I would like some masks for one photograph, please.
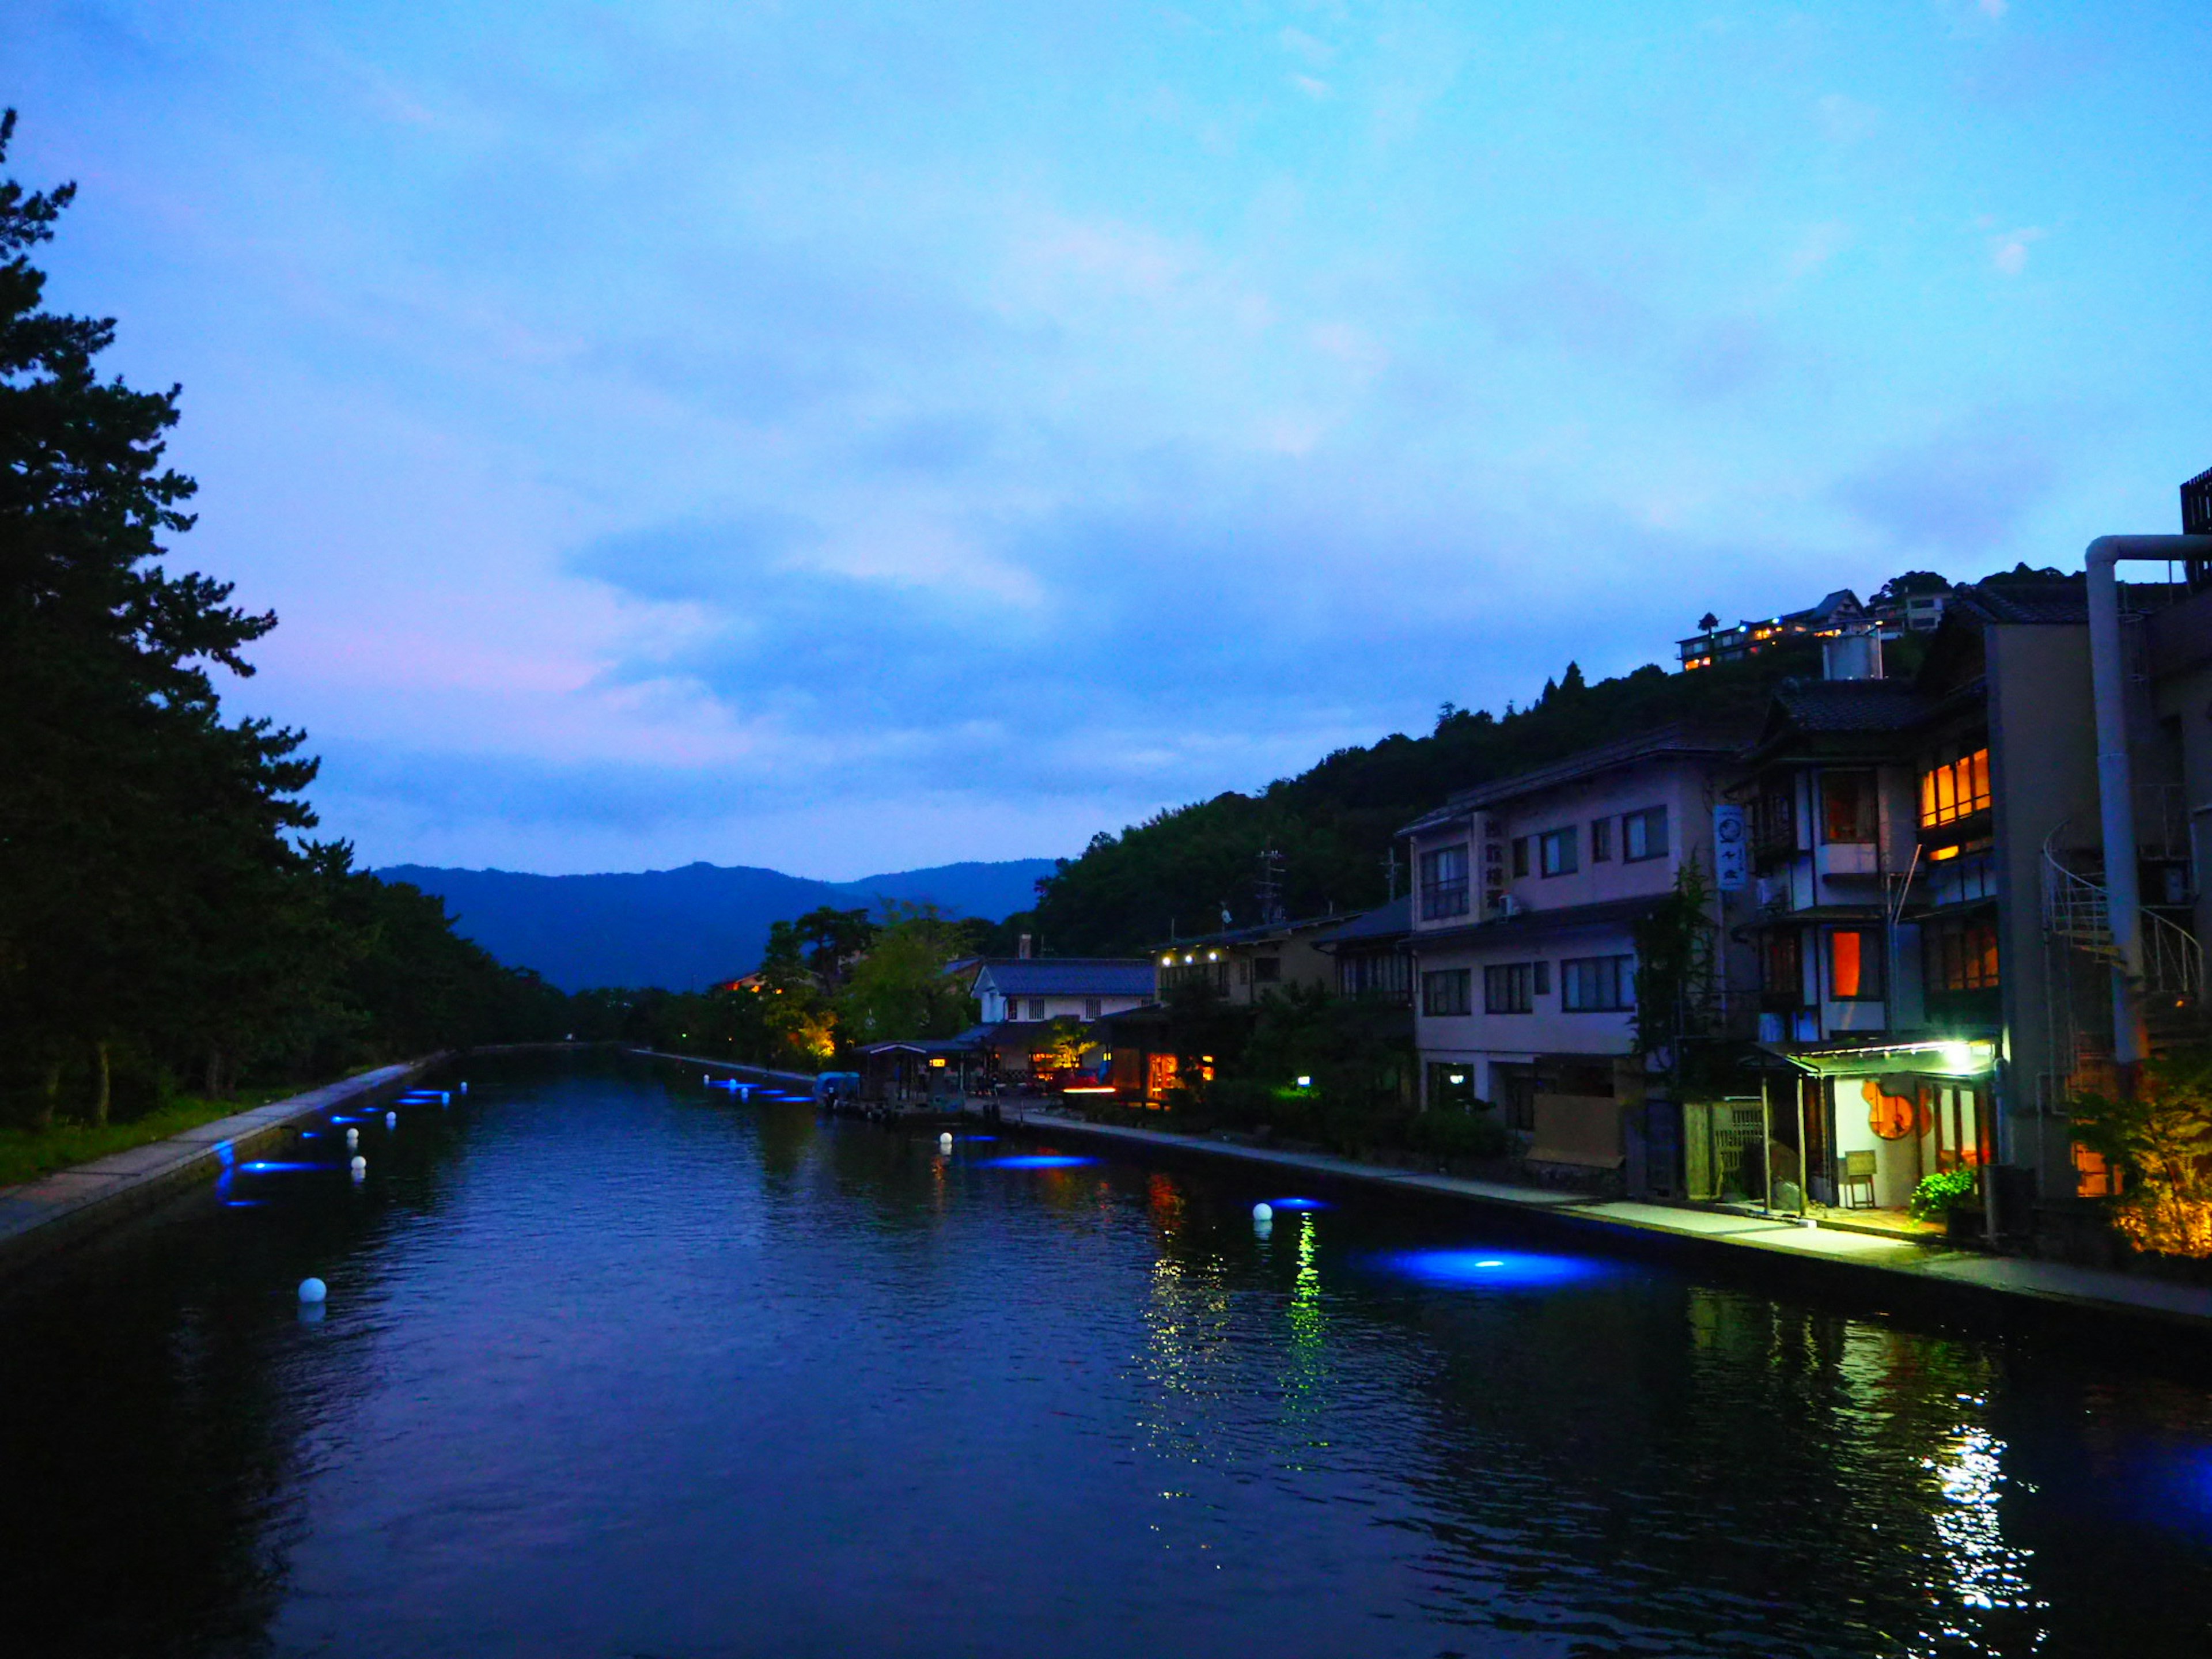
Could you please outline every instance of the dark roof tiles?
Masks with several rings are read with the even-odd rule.
[[[1154,990],[1154,969],[1150,958],[1042,958],[994,959],[982,964],[977,983],[987,975],[993,988],[1002,994],[1026,995],[1095,996],[1152,996]]]

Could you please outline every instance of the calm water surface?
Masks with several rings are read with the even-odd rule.
[[[0,1595],[11,1652],[60,1655],[693,1656],[776,1655],[2026,1655],[2212,1653],[2212,1393],[2177,1368],[1890,1322],[1496,1234],[1479,1215],[1352,1196],[1254,1231],[1251,1202],[1291,1195],[1262,1176],[1112,1162],[1003,1165],[1036,1142],[966,1140],[945,1160],[932,1141],[707,1092],[695,1073],[634,1063],[478,1064],[467,1100],[362,1125],[369,1182],[309,1170],[246,1175],[17,1281],[0,1302]],[[325,1316],[302,1318],[294,1288],[309,1273],[331,1284]]]

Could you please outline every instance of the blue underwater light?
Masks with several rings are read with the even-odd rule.
[[[252,1174],[313,1171],[328,1169],[330,1165],[311,1162],[269,1161],[252,1161],[238,1166],[242,1172]]]
[[[1327,1201],[1313,1198],[1292,1196],[1267,1200],[1273,1210],[1278,1212],[1315,1212],[1331,1207]]]
[[[1378,1258],[1382,1265],[1395,1272],[1426,1284],[1445,1288],[1506,1289],[1547,1288],[1600,1277],[1607,1270],[1599,1262],[1582,1258],[1537,1255],[1499,1249],[1437,1249],[1401,1252]]]
[[[1048,1170],[1070,1168],[1093,1164],[1097,1161],[1091,1158],[1071,1155],[1039,1153],[1004,1156],[978,1160],[976,1167],[1025,1170]]]

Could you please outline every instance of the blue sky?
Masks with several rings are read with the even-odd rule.
[[[2019,560],[2074,566],[2095,533],[2176,528],[2175,483],[2212,462],[2212,173],[2205,136],[2212,7],[1916,0],[1851,4],[900,4],[66,5],[16,0],[0,41],[0,94],[23,112],[12,172],[82,189],[52,264],[58,303],[121,319],[118,370],[186,392],[177,459],[204,486],[188,557],[283,617],[235,703],[306,726],[326,764],[317,804],[365,858],[562,871],[746,861],[833,878],[953,860],[1073,853],[1092,834],[1432,720],[1439,702],[1502,707],[1577,658],[1593,677],[1662,659],[1703,611],[1762,615],[1917,567],[1969,577]]]

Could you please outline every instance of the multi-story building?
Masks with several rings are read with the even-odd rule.
[[[1626,1158],[1623,1113],[1644,1103],[1646,1062],[1637,1055],[1635,927],[1674,890],[1686,866],[1694,861],[1704,871],[1715,924],[1722,921],[1722,896],[1713,888],[1715,808],[1735,769],[1742,734],[1677,725],[1583,751],[1548,766],[1463,793],[1404,830],[1415,875],[1408,947],[1413,957],[1415,1029],[1424,1103],[1474,1098],[1495,1103],[1524,1138],[1531,1162],[1616,1170]]]
[[[1998,581],[1958,591],[1915,678],[1784,686],[1750,763],[1762,1037],[1806,1076],[1778,1132],[1802,1154],[1813,1197],[1899,1207],[1926,1174],[1958,1168],[2002,1173],[1981,1182],[1987,1212],[2012,1236],[2059,1220],[2084,1187],[2065,1109],[2078,1091],[2115,1087],[2115,1003],[2141,1006],[2152,1040],[2197,1036],[2203,974],[2197,882],[2183,781],[2212,775],[2189,765],[2190,717],[2203,721],[2201,689],[2212,691],[2212,610],[2162,586],[2130,589],[2130,786],[2144,969],[2116,1000],[2112,969],[2118,960],[2107,872],[2086,586],[2081,579]]]
[[[1732,626],[1723,626],[1713,615],[1701,619],[1699,633],[1677,641],[1681,667],[1689,671],[1755,656],[1790,641],[1809,637],[1829,638],[1868,627],[1865,608],[1850,589],[1832,592],[1814,606],[1779,617],[1743,620]]]

